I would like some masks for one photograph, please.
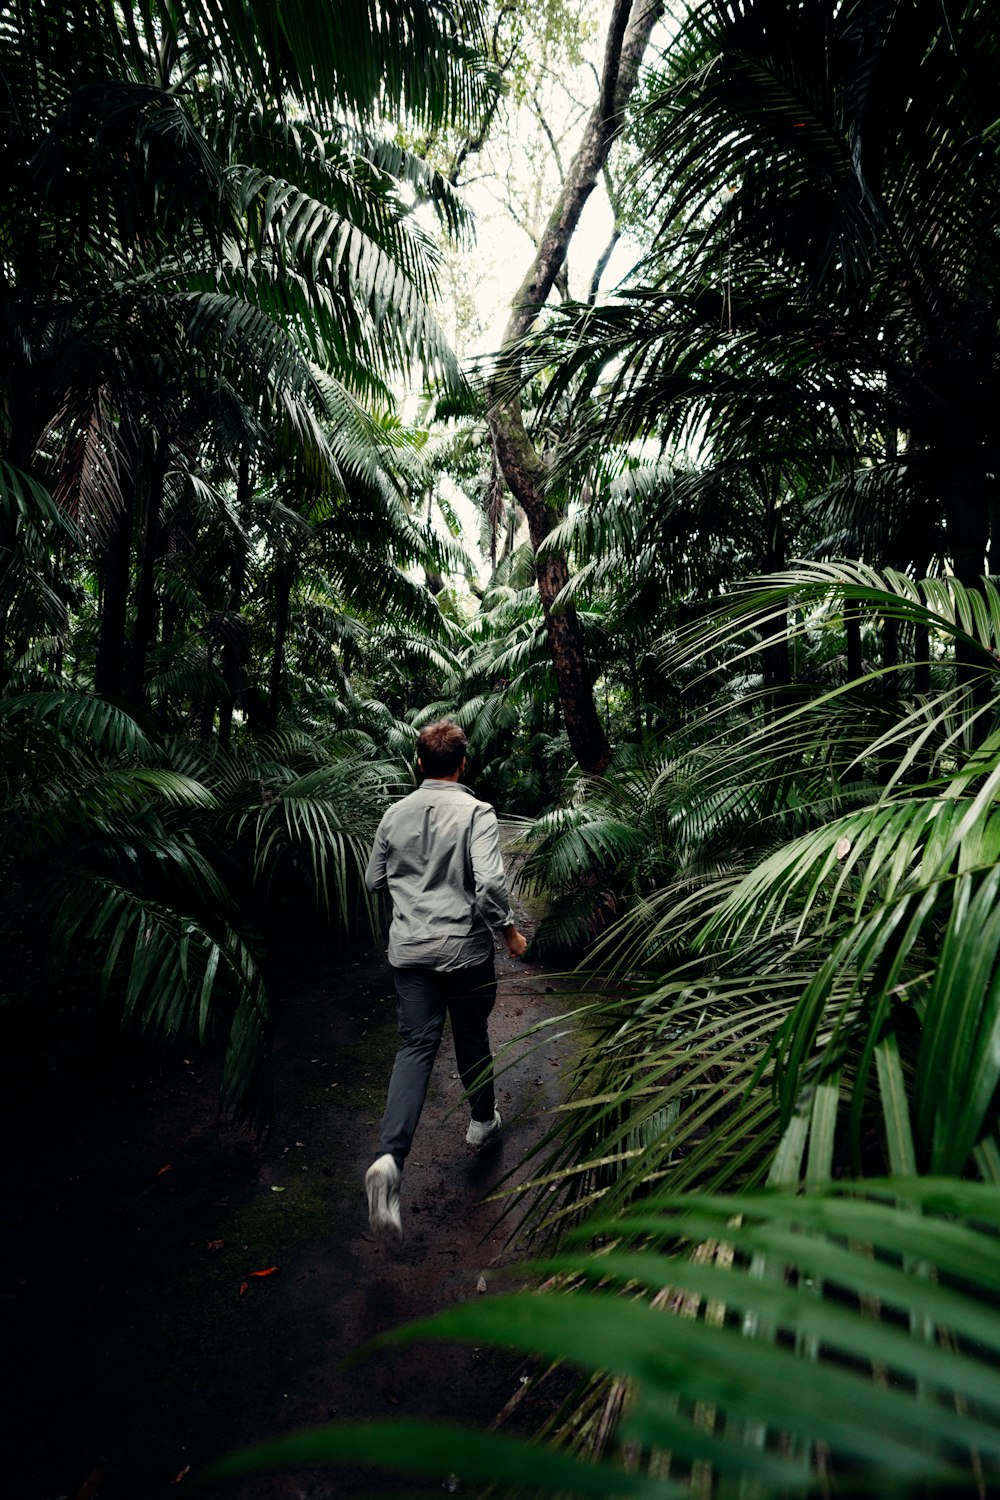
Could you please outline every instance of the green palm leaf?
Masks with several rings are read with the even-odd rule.
[[[627,1382],[628,1401],[603,1463],[545,1473],[535,1446],[525,1444],[523,1472],[494,1436],[449,1434],[452,1471],[474,1477],[494,1453],[517,1491],[628,1493],[632,1480],[677,1483],[713,1484],[713,1492],[773,1494],[824,1492],[832,1477],[845,1493],[919,1494],[929,1482],[955,1493],[974,1490],[1000,1466],[1000,1295],[996,1251],[1000,1203],[997,1189],[941,1179],[902,1179],[800,1196],[775,1192],[715,1197],[659,1193],[631,1213],[589,1220],[576,1238],[608,1237],[605,1251],[568,1250],[538,1267],[549,1274],[546,1292],[480,1299],[389,1336],[393,1341],[456,1338],[502,1345],[617,1374]],[[353,1458],[383,1464],[371,1435],[339,1425],[248,1452],[215,1471],[232,1473],[297,1461]],[[399,1430],[400,1443],[424,1473],[446,1460],[440,1434],[408,1425]],[[396,1423],[379,1428],[389,1445]]]

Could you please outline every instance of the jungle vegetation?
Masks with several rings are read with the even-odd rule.
[[[239,0],[25,3],[0,13],[0,111],[7,189],[0,206],[0,705],[5,1023],[27,1036],[120,1020],[154,1038],[224,1047],[226,1104],[256,1126],[267,1124],[269,1007],[259,960],[283,900],[349,932],[366,920],[357,871],[381,808],[408,784],[418,724],[446,711],[469,728],[478,789],[523,822],[524,876],[549,902],[537,949],[574,975],[591,1044],[573,1093],[550,1127],[524,1218],[547,1289],[470,1305],[407,1335],[497,1340],[580,1368],[580,1385],[539,1446],[462,1431],[391,1429],[408,1469],[564,1494],[718,1495],[994,1493],[1000,1471],[1000,1142],[1000,588],[995,577],[1000,351],[1000,23],[987,0],[694,0],[655,30],[646,9],[611,6],[599,99],[568,181],[582,192],[617,150],[632,166],[617,209],[647,237],[627,282],[574,303],[560,274],[572,230],[566,195],[515,306],[489,370],[461,370],[432,312],[443,244],[473,233],[459,183],[511,83],[507,12],[413,0],[257,6]],[[385,1427],[329,1429],[232,1463],[385,1456]],[[455,489],[480,506],[491,564],[484,582],[458,533]],[[405,384],[425,390],[419,421],[403,420]]]

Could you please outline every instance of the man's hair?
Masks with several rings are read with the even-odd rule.
[[[424,774],[432,776],[449,776],[458,770],[466,754],[467,740],[465,732],[450,720],[440,720],[425,726],[418,737],[417,752]]]

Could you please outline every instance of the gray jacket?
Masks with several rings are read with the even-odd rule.
[[[477,799],[471,789],[459,783],[432,778],[387,810],[379,825],[365,877],[370,891],[388,889],[393,909],[388,948],[389,964],[397,968],[420,967],[449,971],[484,961],[493,952],[491,929],[514,924],[499,845],[497,817],[492,806]]]

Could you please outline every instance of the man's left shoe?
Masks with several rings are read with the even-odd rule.
[[[377,1237],[401,1242],[403,1237],[400,1207],[400,1170],[391,1154],[384,1154],[371,1165],[366,1173],[365,1182],[369,1211],[369,1226]]]
[[[470,1146],[480,1147],[496,1137],[499,1133],[502,1123],[499,1111],[495,1110],[492,1120],[484,1121],[471,1120],[466,1135],[466,1141]]]

